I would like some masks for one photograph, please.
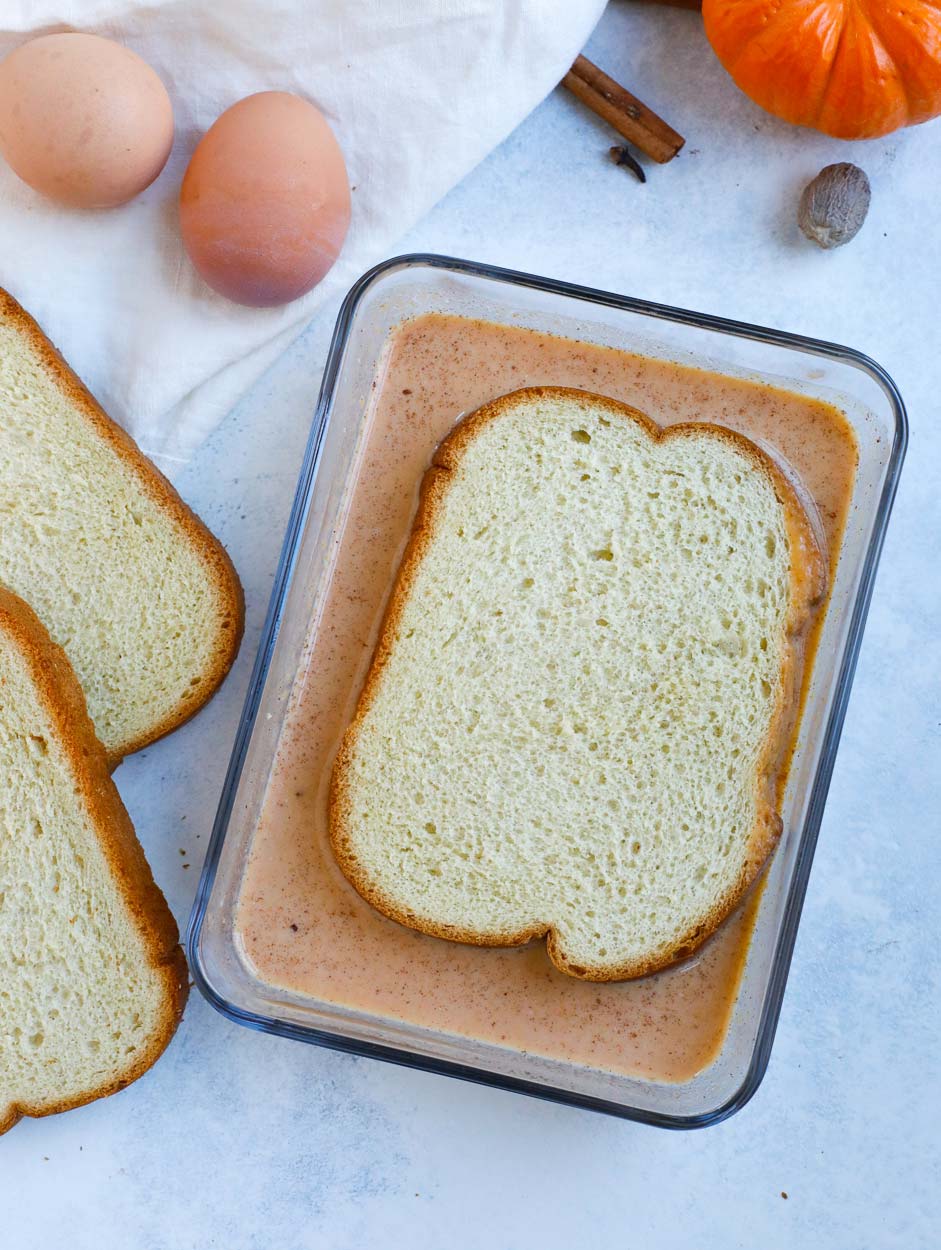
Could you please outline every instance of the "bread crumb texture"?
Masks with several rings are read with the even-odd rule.
[[[810,615],[791,570],[793,534],[820,563],[805,517],[779,472],[752,443],[727,431],[694,424],[665,431],[623,405],[579,392],[545,388],[517,392],[471,416],[444,442],[424,483],[422,504],[357,714],[341,748],[333,778],[332,834],[339,863],[362,895],[393,918],[435,935],[484,944],[513,945],[547,933],[550,957],[564,972],[601,981],[641,975],[688,955],[729,912],[760,869],[780,830],[774,794],[791,687],[791,641]]]
[[[60,649],[54,648],[36,618],[6,591],[0,591],[0,920],[0,1133],[23,1114],[40,1115],[77,1105],[128,1084],[155,1060],[175,1030],[186,994],[185,966],[174,921],[151,877],[108,772],[104,749],[95,741],[79,689]]]
[[[233,660],[242,630],[242,589],[223,549],[124,432],[110,421],[20,306],[0,290],[0,580],[31,604],[56,642],[64,647],[84,689],[90,714],[112,763],[170,730],[194,713],[215,690]]]

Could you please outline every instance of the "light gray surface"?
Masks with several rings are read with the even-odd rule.
[[[559,92],[407,238],[400,249],[444,251],[846,342],[873,355],[896,377],[912,419],[912,446],[882,564],[770,1068],[756,1098],[732,1121],[700,1133],[667,1133],[251,1033],[220,1018],[194,993],[178,1035],[160,1064],[127,1092],[64,1116],[21,1124],[0,1141],[1,1245],[16,1250],[128,1248],[258,1250],[350,1250],[389,1245],[475,1250],[753,1247],[914,1250],[937,1244],[939,1081],[938,832],[941,823],[940,416],[937,400],[941,123],[866,145],[845,145],[775,123],[737,94],[707,51],[697,17],[618,4],[605,16],[589,52],[688,135],[687,151],[641,186],[604,160],[611,135]],[[268,596],[330,327],[321,321],[266,377],[177,481],[182,491],[227,543],[245,583],[249,622],[239,663],[222,694],[192,725],[122,766],[117,779],[160,882],[182,924],[188,916]],[[824,163],[855,158],[873,181],[873,210],[860,236],[843,251],[824,255],[802,240],[793,225],[799,189]]]

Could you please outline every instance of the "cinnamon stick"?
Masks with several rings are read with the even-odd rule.
[[[658,163],[666,163],[674,157],[686,141],[662,119],[628,91],[585,57],[580,55],[564,78],[563,85],[632,144]]]

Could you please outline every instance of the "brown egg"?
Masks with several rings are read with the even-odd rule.
[[[131,50],[101,37],[77,32],[43,36],[19,46],[0,63],[0,151],[18,176],[40,193],[64,204],[82,207],[111,207],[125,202],[150,185],[165,165],[173,140],[173,109],[162,82],[151,67]]]
[[[350,219],[350,191],[343,155],[326,120],[314,106],[289,92],[264,92],[244,98],[221,115],[198,144],[182,183],[180,209],[183,242],[197,270],[211,287],[236,302],[257,307],[286,303],[305,293],[323,278],[335,261],[345,239]]]

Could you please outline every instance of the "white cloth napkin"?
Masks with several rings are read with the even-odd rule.
[[[31,35],[72,28],[116,38],[142,55],[162,77],[175,106],[176,138],[169,164],[154,185],[129,205],[113,210],[81,211],[55,206],[24,186],[0,159],[0,282],[35,316],[107,409],[169,473],[187,458],[244,392],[322,306],[392,248],[402,234],[515,127],[556,84],[589,36],[605,0],[4,0],[0,8],[0,57]],[[214,294],[196,277],[181,246],[177,225],[177,193],[184,169],[198,138],[224,109],[245,95],[270,88],[296,92],[314,102],[328,117],[344,151],[353,190],[352,226],[340,260],[318,288],[290,306],[265,311],[239,307]]]

